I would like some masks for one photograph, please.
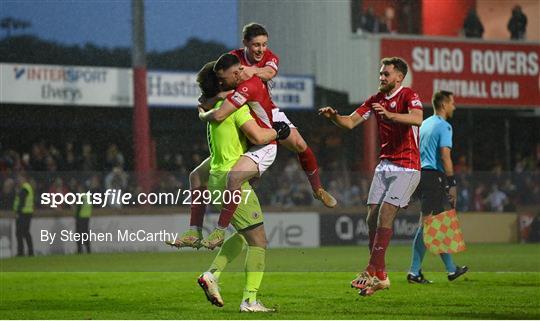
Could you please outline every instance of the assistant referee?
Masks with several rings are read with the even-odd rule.
[[[452,92],[442,90],[434,93],[432,100],[434,115],[424,120],[420,128],[421,179],[418,187],[420,192],[422,217],[426,215],[435,215],[441,213],[450,208],[455,208],[457,195],[456,184],[451,156],[452,142],[452,126],[447,122],[453,115],[456,108]],[[423,239],[423,227],[421,223],[414,238],[412,253],[412,261],[410,270],[407,276],[409,283],[427,284],[432,282],[425,279],[422,273],[421,268],[426,249]],[[453,262],[452,255],[448,253],[442,253],[440,256],[448,273],[448,279],[452,281],[467,272],[468,268],[464,266],[460,267]]]

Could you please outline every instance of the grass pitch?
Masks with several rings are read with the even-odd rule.
[[[374,296],[365,298],[349,287],[349,282],[367,262],[367,247],[328,247],[317,249],[270,249],[267,255],[267,268],[259,296],[265,305],[277,307],[278,312],[271,314],[242,314],[238,312],[244,280],[242,255],[229,267],[232,272],[222,274],[220,283],[225,303],[223,308],[211,307],[195,281],[200,272],[206,269],[216,252],[200,251],[181,251],[174,253],[125,253],[16,258],[0,260],[0,319],[540,319],[540,245],[470,245],[467,251],[455,256],[456,263],[470,266],[470,272],[454,282],[447,282],[440,258],[427,254],[424,266],[425,275],[436,283],[428,285],[407,284],[405,278],[410,258],[410,246],[393,244],[387,252],[387,264],[392,285],[390,290],[377,292]]]

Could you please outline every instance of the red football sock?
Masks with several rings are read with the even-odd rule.
[[[223,198],[229,202],[223,202],[223,206],[221,210],[218,222],[218,226],[222,228],[228,227],[233,216],[239,204],[234,202],[235,197],[233,196],[241,192],[239,188],[235,190],[226,190],[227,194],[228,192],[232,193]]]
[[[302,168],[306,174],[309,181],[314,192],[322,186],[319,174],[319,169],[316,158],[312,151],[310,147],[308,147],[304,152],[298,153],[298,159],[300,163]]]
[[[369,251],[371,255],[372,251],[372,250],[375,238],[376,232],[376,230],[369,229]]]
[[[204,219],[204,215],[206,210],[206,206],[207,205],[202,202],[198,202],[198,204],[193,204],[193,201],[190,207],[190,226],[194,226],[201,227],[202,229]],[[205,186],[201,186],[193,189],[191,189],[192,200],[198,196],[194,194],[194,191],[200,191],[201,194],[206,188]]]
[[[372,272],[374,268],[376,272],[381,272],[385,270],[385,253],[391,239],[393,230],[389,228],[378,227],[376,233],[369,263],[367,271]]]

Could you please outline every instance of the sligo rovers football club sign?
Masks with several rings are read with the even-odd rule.
[[[381,57],[399,56],[405,59],[409,65],[408,83],[420,96],[423,102],[429,104],[433,92],[437,90],[448,90],[454,93],[458,105],[486,107],[540,107],[540,92],[539,63],[540,45],[536,44],[504,43],[484,43],[459,41],[422,40],[416,39],[381,39]]]

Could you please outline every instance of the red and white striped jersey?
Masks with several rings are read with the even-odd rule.
[[[418,109],[422,110],[422,104],[417,94],[411,89],[407,87],[401,87],[389,97],[380,92],[367,99],[356,111],[360,116],[367,120],[372,114],[375,115],[378,125],[379,135],[381,146],[380,159],[386,159],[399,166],[409,168],[421,170],[419,147],[419,127],[392,122],[383,119],[372,107],[372,103],[379,103],[387,110],[393,113],[398,113],[407,114],[412,109]]]

